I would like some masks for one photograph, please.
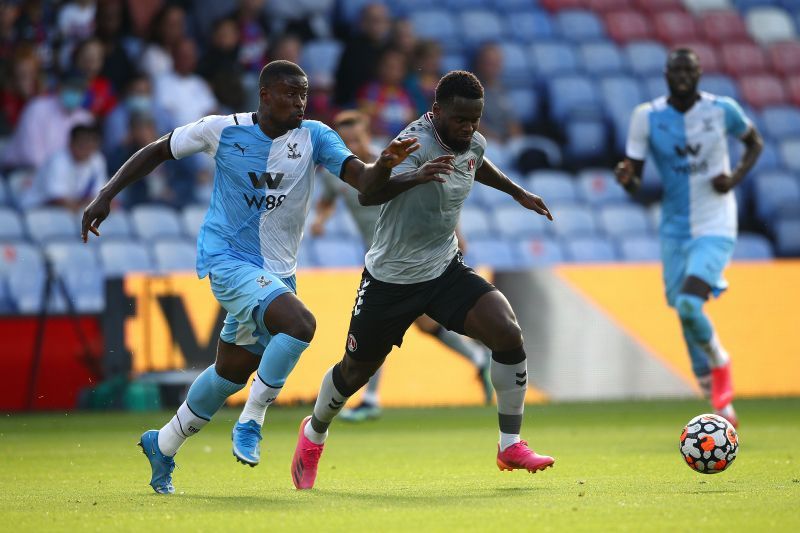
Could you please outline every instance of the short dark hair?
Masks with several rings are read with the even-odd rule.
[[[293,62],[285,60],[275,60],[264,66],[260,73],[259,80],[259,87],[266,87],[276,82],[285,77],[295,76],[308,77],[302,68]]]
[[[484,94],[483,86],[475,75],[471,72],[460,70],[450,72],[440,79],[435,90],[435,98],[438,103],[449,101],[458,96],[467,99],[479,99],[483,98]]]
[[[674,59],[680,56],[693,56],[699,65],[700,61],[699,55],[692,49],[687,47],[680,47],[674,49],[669,52],[667,59],[667,66]]]
[[[79,124],[72,127],[69,133],[69,141],[73,142],[77,139],[82,136],[94,137],[95,139],[99,138],[99,130],[95,125],[91,124]]]

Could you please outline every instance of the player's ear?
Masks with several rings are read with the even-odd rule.
[[[441,108],[440,104],[436,101],[432,104],[432,110],[433,114],[435,117],[439,117],[441,113]]]
[[[269,91],[267,87],[262,85],[259,89],[259,101],[261,105],[268,105],[269,103]]]

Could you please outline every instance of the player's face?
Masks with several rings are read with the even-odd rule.
[[[433,106],[434,116],[437,120],[437,128],[445,143],[454,150],[460,153],[469,149],[473,135],[477,131],[482,114],[483,104],[483,99],[469,99],[457,96],[451,101],[440,104],[436,102]]]
[[[268,118],[277,125],[290,129],[298,128],[302,122],[307,102],[308,88],[308,79],[303,76],[286,76],[263,90],[261,98],[265,100]]]
[[[671,95],[679,98],[692,96],[696,93],[700,77],[702,72],[697,57],[693,54],[674,54],[668,61],[665,75]]]

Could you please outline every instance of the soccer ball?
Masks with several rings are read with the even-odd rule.
[[[735,459],[737,455],[739,442],[738,435],[734,427],[723,417],[713,414],[703,414],[692,418],[684,428],[680,436],[680,451],[687,465],[698,472],[706,474],[715,474],[726,470]]]

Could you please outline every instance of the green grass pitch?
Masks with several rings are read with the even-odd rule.
[[[693,416],[708,411],[701,401],[598,403],[528,406],[523,433],[534,449],[556,456],[556,467],[533,475],[521,471],[501,472],[495,466],[496,416],[493,408],[388,410],[380,421],[357,425],[334,423],[314,490],[299,492],[293,488],[288,471],[299,421],[310,409],[272,408],[268,415],[261,465],[253,469],[234,462],[230,449],[230,430],[238,411],[226,410],[181,450],[174,478],[177,494],[159,497],[148,487],[149,467],[136,443],[142,430],[161,426],[172,413],[0,415],[0,530],[27,531],[123,530],[134,531],[416,531],[800,531],[800,400],[739,401],[741,447],[736,461],[726,473],[702,476],[683,465],[677,443],[682,426]]]

